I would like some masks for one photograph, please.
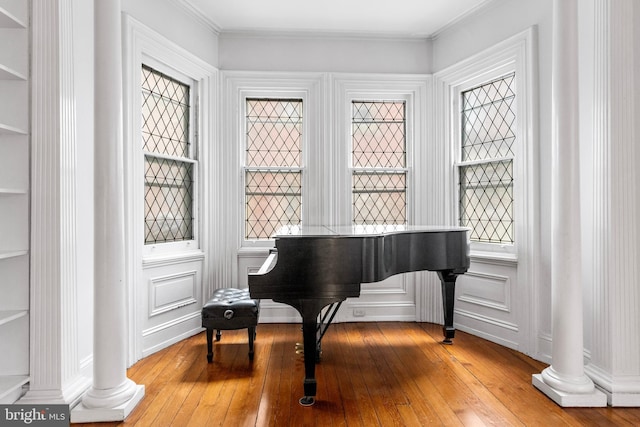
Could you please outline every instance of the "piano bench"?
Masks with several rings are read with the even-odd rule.
[[[249,349],[249,359],[253,361],[254,349],[254,341],[256,334],[256,328],[258,321],[260,300],[252,299],[250,297],[248,289],[242,290],[234,288],[223,288],[215,291],[211,299],[202,307],[202,327],[206,328],[207,342],[207,359],[210,364],[213,359],[213,330],[216,329],[216,341],[220,340],[222,330],[248,329]]]

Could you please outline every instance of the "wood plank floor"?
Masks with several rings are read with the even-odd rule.
[[[519,353],[459,331],[452,346],[441,345],[441,327],[431,323],[380,323],[343,323],[333,325],[324,337],[322,361],[316,368],[318,387],[316,404],[310,408],[297,404],[303,393],[303,356],[294,353],[295,343],[301,341],[300,326],[291,324],[259,324],[254,361],[249,362],[246,330],[223,331],[222,341],[214,344],[214,363],[206,363],[206,341],[204,332],[139,361],[127,371],[130,379],[146,386],[145,398],[123,423],[74,424],[74,426],[217,426],[425,426],[429,425],[466,426],[640,426],[640,408],[561,408],[531,385],[531,375],[542,371],[545,365]]]

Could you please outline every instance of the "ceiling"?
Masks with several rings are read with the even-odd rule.
[[[230,32],[275,33],[309,33],[398,37],[428,37],[493,0],[177,0],[221,33]]]

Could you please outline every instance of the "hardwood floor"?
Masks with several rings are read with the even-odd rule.
[[[117,426],[355,426],[411,426],[440,425],[463,426],[625,426],[640,425],[640,408],[561,408],[531,385],[531,375],[542,371],[545,365],[519,353],[459,331],[452,346],[441,344],[441,327],[432,323],[344,323],[332,325],[323,340],[323,356],[316,369],[318,383],[317,400],[313,407],[302,407],[297,403],[303,392],[303,356],[295,354],[294,347],[302,338],[299,324],[259,324],[254,361],[249,362],[246,330],[223,331],[222,341],[214,344],[214,361],[209,365],[206,360],[206,341],[204,332],[139,361],[127,371],[130,379],[146,386],[145,398],[123,423],[94,423],[96,427]],[[93,424],[74,424],[87,427]]]

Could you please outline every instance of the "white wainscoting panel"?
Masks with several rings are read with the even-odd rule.
[[[197,270],[192,270],[166,276],[158,277],[152,277],[150,280],[150,302],[149,306],[150,310],[149,316],[152,317],[168,311],[176,309],[186,305],[193,304],[198,302],[197,295]]]
[[[142,276],[142,282],[145,286],[140,286],[139,293],[138,321],[141,326],[141,342],[142,356],[144,357],[196,333],[201,330],[201,311],[204,299],[202,287],[202,276],[204,257],[202,253],[195,253],[190,257],[175,257],[167,256],[160,259],[147,260],[143,263]]]
[[[515,305],[515,296],[519,294],[517,275],[517,263],[503,262],[497,262],[490,260],[473,259],[468,272],[457,279],[454,324],[456,328],[490,340],[510,348],[519,349],[520,336],[521,332],[519,326],[521,313]]]

